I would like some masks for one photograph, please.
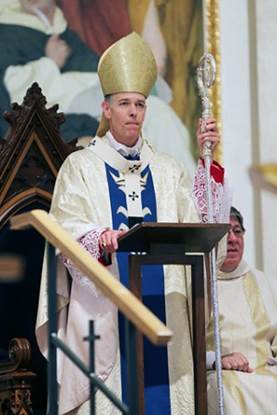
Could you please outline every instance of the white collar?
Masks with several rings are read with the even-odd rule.
[[[222,280],[223,279],[228,280],[242,277],[244,275],[251,270],[250,269],[250,268],[246,261],[243,258],[240,263],[236,269],[230,272],[224,272],[219,270],[218,273],[218,279]]]
[[[65,19],[64,15],[60,8],[55,7],[55,13],[52,26],[47,25],[44,18],[43,22],[38,16],[21,11],[21,6],[18,0],[10,0],[2,5],[1,0],[0,3],[0,23],[13,25],[23,26],[34,29],[48,35],[54,34],[60,34],[64,32],[67,27],[67,23]]]
[[[110,130],[106,133],[106,137],[109,145],[123,156],[125,157],[128,156],[132,156],[132,157],[136,156],[140,154],[143,142],[141,137],[140,135],[135,145],[131,147],[129,147],[123,144],[118,142],[113,136]]]
[[[112,147],[108,141],[107,134],[103,137],[94,137],[87,147],[90,151],[92,151],[100,158],[106,163],[107,163],[112,167],[124,174],[132,174],[136,173],[140,174],[144,169],[148,165],[149,165],[154,155],[153,151],[146,141],[142,139],[142,146],[140,154],[140,160],[130,160],[125,157]]]

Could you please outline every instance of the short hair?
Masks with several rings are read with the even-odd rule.
[[[106,101],[110,103],[112,98],[112,94],[107,94],[107,96],[106,94],[104,98],[105,100]]]
[[[231,206],[230,215],[230,217],[235,217],[239,223],[244,233],[245,231],[245,229],[243,223],[243,217],[241,213],[233,206]]]

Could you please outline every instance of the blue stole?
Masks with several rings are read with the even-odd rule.
[[[170,397],[167,347],[154,346],[148,340],[144,338],[144,385],[145,415],[168,415],[171,413],[170,406]],[[165,309],[164,286],[164,278],[163,267],[159,265],[151,266],[144,266],[142,272],[142,296],[143,302],[161,321],[166,322]],[[108,183],[112,215],[113,229],[118,229],[122,223],[128,225],[128,217],[123,214],[127,209],[126,198],[125,194],[114,180],[111,173],[118,178],[120,172],[105,163]],[[142,189],[141,197],[142,201],[142,207],[146,212],[143,218],[144,222],[157,222],[155,194],[151,172],[148,165],[141,173],[141,178],[147,177],[145,185]],[[122,392],[122,399],[127,403],[126,381],[127,377],[126,370],[124,320],[119,312],[119,323],[121,366]],[[128,253],[117,253],[117,259],[119,268],[120,280],[128,289],[129,287]],[[123,210],[118,208],[123,206]]]

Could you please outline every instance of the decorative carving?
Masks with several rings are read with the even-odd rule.
[[[9,356],[9,360],[5,362],[0,362],[0,375],[8,373],[16,370],[20,368],[26,368],[29,363],[31,355],[31,347],[29,341],[25,338],[14,338],[10,341],[8,350]]]
[[[57,173],[62,163],[68,154],[77,149],[73,144],[65,144],[59,135],[59,126],[64,120],[64,115],[57,113],[58,105],[55,105],[49,109],[45,109],[46,99],[42,94],[41,89],[36,82],[28,89],[22,105],[14,103],[11,110],[5,113],[5,118],[12,125],[6,140],[0,140],[0,221],[2,221],[3,213],[7,212],[7,215],[13,212],[12,206],[15,199],[17,206],[25,206],[38,199],[44,199],[43,203],[49,205],[51,198]],[[1,222],[0,227],[4,225]]]
[[[56,113],[59,107],[57,104],[48,109],[46,109],[47,100],[43,94],[41,89],[36,81],[27,91],[21,106],[16,103],[11,104],[12,110],[4,112],[4,117],[8,123],[12,126],[19,123],[20,119],[24,118],[31,109],[35,107],[39,108],[47,113],[49,120],[52,120],[53,124],[58,130],[58,126],[65,121],[65,117],[63,113]]]
[[[36,143],[32,143],[32,144],[15,177],[8,191],[6,196],[6,200],[31,187],[38,187],[45,190],[50,192],[52,194],[54,187],[55,181],[55,177],[46,162],[38,148]]]
[[[29,415],[33,414],[31,396],[31,380],[36,376],[34,373],[30,372],[25,369],[29,363],[31,355],[31,351],[30,344],[27,339],[21,338],[15,338],[11,340],[9,347],[9,361],[5,362],[0,365],[0,415]]]
[[[11,110],[4,114],[10,125],[10,129],[5,141],[0,139],[0,219],[1,245],[2,253],[19,254],[28,265],[28,280],[23,292],[25,310],[21,312],[20,320],[15,316],[11,316],[12,336],[22,333],[30,333],[29,326],[34,327],[36,317],[32,307],[38,296],[39,284],[43,251],[43,241],[27,230],[21,234],[21,244],[17,246],[13,238],[13,232],[9,231],[8,220],[16,213],[29,210],[35,205],[48,209],[50,204],[56,176],[60,167],[67,155],[76,149],[73,145],[65,144],[59,134],[59,127],[64,119],[63,114],[59,114],[57,104],[49,109],[45,109],[46,101],[39,86],[35,83],[29,88],[23,101],[22,105],[13,104]],[[9,359],[0,365],[0,415],[29,415],[33,413],[31,402],[31,381],[37,376],[26,369],[30,364],[38,374],[36,385],[36,397],[33,401],[34,409],[46,407],[45,362],[38,350],[34,337],[29,337],[34,352],[30,363],[30,350],[29,343],[21,339],[14,339],[11,343],[9,349]],[[10,330],[1,327],[1,333],[3,344],[7,344],[10,338]],[[15,303],[12,292],[8,290],[4,301],[8,308]],[[14,282],[14,289],[17,293],[20,288]],[[3,315],[6,306],[2,304],[1,311]],[[32,246],[31,250],[25,249],[25,245]],[[4,285],[1,293],[5,292]],[[27,276],[25,270],[23,275]]]
[[[31,389],[30,378],[36,375],[31,372],[22,372],[22,378],[19,374],[16,379],[11,379],[8,386],[6,391],[0,391],[0,415],[32,415],[33,413],[32,403],[31,396]],[[29,376],[29,379],[25,375]]]
[[[11,414],[16,415],[24,415],[31,414],[33,413],[32,408],[31,397],[31,393],[30,389],[24,389],[26,390],[19,389],[17,389],[11,394],[10,405]]]
[[[64,147],[63,152],[67,154],[75,150],[72,145],[64,143],[59,136],[59,126],[64,122],[65,118],[63,113],[57,113],[58,105],[55,105],[48,109],[45,108],[46,103],[46,99],[42,94],[41,89],[37,83],[33,83],[31,87],[28,89],[22,105],[13,102],[11,110],[4,113],[4,118],[8,121],[11,126],[11,131],[6,140],[0,140],[0,147],[1,156],[0,163],[0,170],[3,165],[5,160],[13,150],[17,154],[21,151],[22,146],[27,139],[32,129],[37,129],[41,138],[47,143],[50,144],[53,140],[56,144],[59,142],[60,147]]]

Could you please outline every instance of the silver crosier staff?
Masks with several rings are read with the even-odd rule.
[[[221,354],[221,345],[219,325],[219,314],[218,303],[217,284],[216,261],[216,254],[215,249],[213,249],[210,256],[211,266],[211,298],[214,321],[214,332],[215,358],[217,385],[218,413],[220,415],[224,415],[224,399],[222,375]],[[201,127],[203,132],[205,132],[205,121],[213,116],[212,111],[212,105],[210,100],[208,91],[215,81],[216,71],[216,65],[214,57],[209,53],[205,53],[200,60],[197,69],[197,81],[202,107],[202,122]],[[214,223],[214,218],[210,172],[212,161],[212,143],[210,140],[206,140],[203,146],[202,154],[205,164],[206,190],[207,194],[207,214],[209,223]]]

